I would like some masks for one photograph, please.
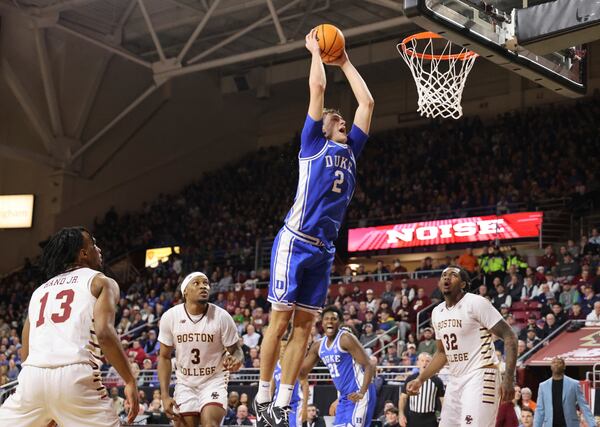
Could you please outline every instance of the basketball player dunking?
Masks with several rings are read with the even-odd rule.
[[[517,339],[511,328],[488,300],[478,295],[467,293],[470,283],[469,274],[460,267],[448,267],[442,272],[439,287],[446,300],[433,309],[431,321],[434,328],[437,342],[437,350],[429,366],[419,374],[417,378],[407,384],[407,394],[414,395],[418,393],[422,384],[448,363],[450,372],[450,377],[441,414],[440,427],[464,426],[469,427],[495,427],[497,411],[500,400],[511,401],[514,394],[514,378],[517,350]],[[506,356],[506,369],[503,380],[498,369],[499,361],[496,355],[492,338],[492,333],[504,340]]]
[[[176,421],[176,426],[183,427],[219,427],[224,416],[227,400],[228,371],[233,372],[239,370],[244,358],[239,342],[236,326],[232,318],[225,310],[208,302],[210,286],[208,278],[202,272],[194,272],[187,275],[181,284],[181,292],[184,297],[184,303],[175,306],[166,311],[160,319],[159,340],[160,344],[158,368],[159,379],[165,414]],[[174,349],[176,354],[176,384],[173,398],[170,397],[169,390],[172,369],[171,356]]]
[[[347,208],[354,193],[356,178],[356,159],[361,153],[368,137],[374,103],[366,84],[344,51],[340,58],[330,65],[339,66],[347,78],[358,104],[351,130],[347,133],[346,122],[336,110],[323,110],[326,79],[316,29],[306,36],[306,47],[312,55],[309,79],[310,98],[308,112],[302,132],[299,159],[299,179],[295,200],[274,242],[271,260],[271,273],[268,298],[272,305],[269,328],[265,334],[261,348],[259,389],[254,402],[258,426],[289,427],[288,417],[290,400],[306,350],[309,336],[315,315],[323,306],[330,281],[329,277],[335,251],[334,244]],[[293,328],[282,363],[281,384],[272,405],[270,383],[278,357],[280,341],[293,314]]]
[[[22,355],[24,361],[16,392],[0,408],[1,425],[16,427],[45,426],[53,419],[60,427],[116,427],[121,425],[101,381],[99,369],[103,353],[125,382],[125,396],[129,403],[128,423],[132,423],[139,409],[137,388],[135,379],[114,328],[115,310],[120,295],[117,283],[100,272],[102,264],[101,252],[90,233],[82,227],[71,227],[62,229],[52,237],[43,249],[40,265],[47,281],[34,291],[28,309],[28,317],[23,328]]]

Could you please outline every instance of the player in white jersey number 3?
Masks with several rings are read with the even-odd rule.
[[[237,371],[241,367],[244,355],[240,347],[236,326],[231,316],[223,309],[215,305],[208,303],[210,286],[207,276],[200,272],[192,272],[181,283],[181,291],[185,302],[175,306],[166,311],[160,319],[159,340],[161,344],[158,365],[158,372],[165,413],[176,422],[177,427],[196,427],[200,424],[204,427],[218,427],[223,419],[227,402],[227,385],[229,372]],[[174,348],[176,355],[176,383],[173,399],[169,394],[170,379],[172,371],[171,355]]]
[[[44,248],[40,263],[45,282],[33,292],[23,330],[22,348],[23,368],[18,377],[19,383],[15,392],[0,408],[0,425],[14,427],[32,427],[47,426],[51,419],[61,427],[117,427],[121,424],[111,405],[106,390],[102,384],[99,370],[103,354],[125,381],[125,395],[130,405],[127,421],[134,421],[139,408],[136,382],[114,327],[116,306],[120,295],[117,283],[100,272],[102,261],[101,252],[91,234],[82,227],[69,227],[62,229],[50,238]]]
[[[445,301],[433,309],[431,321],[436,334],[437,350],[429,366],[414,380],[407,384],[408,395],[418,394],[422,384],[448,363],[450,374],[450,378],[441,414],[440,427],[494,427],[500,400],[511,401],[514,394],[514,378],[517,349],[517,340],[515,334],[499,313],[487,299],[467,292],[470,284],[469,273],[458,267],[448,267],[442,273],[439,285]],[[502,380],[499,370],[499,364],[492,339],[492,333],[504,340],[506,369]]]

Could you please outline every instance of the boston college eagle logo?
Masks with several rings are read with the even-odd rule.
[[[472,416],[468,415],[465,418],[466,425],[467,424],[471,424],[473,420]]]

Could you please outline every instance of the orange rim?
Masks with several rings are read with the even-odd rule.
[[[464,61],[479,55],[474,52],[467,50],[467,51],[455,54],[440,54],[440,55],[415,52],[415,51],[407,46],[407,43],[414,40],[433,39],[441,39],[444,37],[432,32],[421,32],[407,37],[400,43],[402,50],[408,55],[422,59],[431,60],[435,59],[442,60],[451,60],[456,59]]]

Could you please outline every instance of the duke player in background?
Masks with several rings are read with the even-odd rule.
[[[161,316],[158,339],[160,343],[158,372],[164,411],[168,417],[175,420],[175,425],[179,427],[219,427],[224,417],[227,405],[228,370],[232,372],[239,370],[244,359],[243,353],[239,345],[239,339],[235,323],[227,311],[208,302],[210,286],[207,276],[200,272],[193,272],[185,277],[181,285],[181,292],[185,301],[169,309]],[[170,397],[169,391],[172,369],[171,356],[174,349],[176,354],[176,382],[174,396]]]
[[[301,368],[300,378],[304,380],[320,358],[329,370],[331,377],[338,392],[338,400],[333,427],[369,427],[373,416],[376,404],[376,390],[372,380],[375,374],[375,368],[358,339],[344,328],[339,328],[342,317],[341,311],[334,306],[325,308],[322,315],[322,323],[325,333],[325,337],[313,343]]]
[[[432,313],[431,322],[435,331],[437,350],[429,366],[421,372],[417,378],[406,385],[408,395],[418,394],[423,383],[435,374],[448,362],[450,373],[440,420],[440,427],[468,426],[473,427],[495,427],[497,413],[500,400],[511,401],[514,395],[514,379],[517,351],[517,339],[511,328],[488,300],[478,295],[467,293],[470,285],[469,273],[458,267],[448,267],[443,271],[438,285],[445,301],[436,306]],[[504,340],[506,369],[503,380],[499,370],[499,363],[492,339],[492,333]]]
[[[312,55],[309,79],[310,98],[308,112],[301,135],[298,187],[294,202],[274,242],[271,260],[271,273],[268,298],[272,306],[269,327],[263,339],[261,350],[259,390],[253,403],[257,417],[257,426],[288,427],[288,415],[291,396],[306,349],[314,317],[323,306],[330,281],[329,276],[335,253],[334,243],[355,189],[356,179],[356,160],[360,155],[368,138],[374,102],[366,84],[344,51],[338,60],[330,64],[340,67],[347,79],[358,103],[352,128],[348,131],[346,122],[336,110],[324,110],[324,97],[326,77],[315,29],[306,36],[306,47]],[[271,405],[270,383],[278,357],[279,343],[292,317],[292,331],[283,360],[281,385],[275,400]]]
[[[84,227],[70,227],[62,229],[50,238],[43,250],[40,265],[46,281],[32,294],[22,335],[22,370],[18,376],[19,383],[14,394],[9,397],[0,409],[0,425],[14,427],[32,427],[47,426],[53,420],[61,427],[117,427],[121,424],[111,405],[107,392],[102,383],[99,369],[104,356],[115,368],[125,383],[124,393],[129,404],[128,423],[133,423],[139,409],[138,392],[135,379],[114,327],[116,307],[120,297],[119,287],[116,282],[101,273],[102,263],[101,251],[90,233]]]

